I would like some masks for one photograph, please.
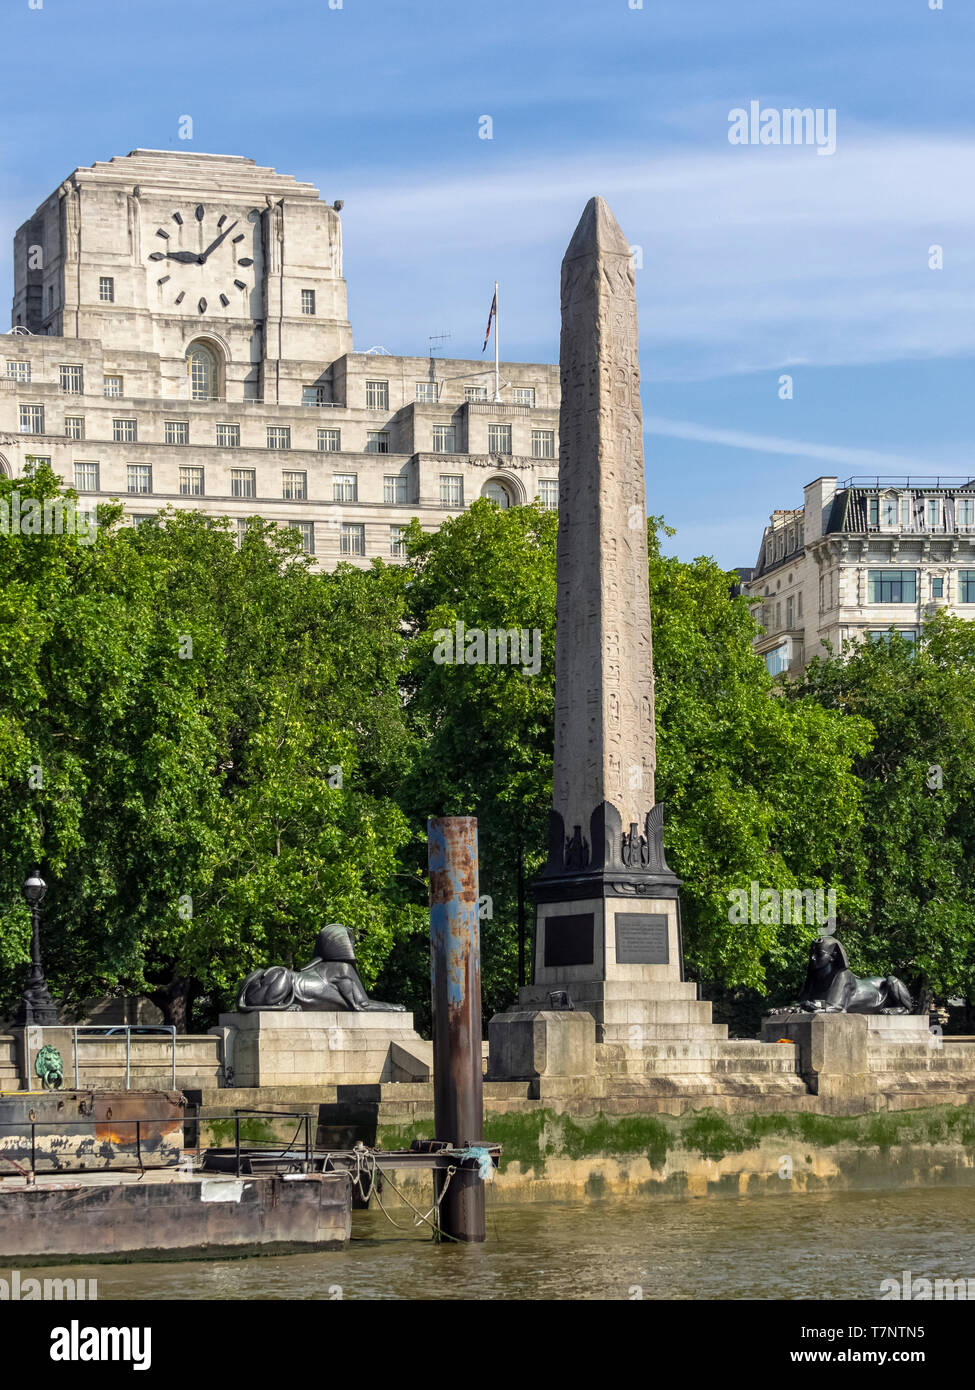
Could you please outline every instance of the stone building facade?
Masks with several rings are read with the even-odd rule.
[[[228,517],[242,528],[252,515],[300,529],[306,549],[325,567],[402,555],[402,529],[414,515],[429,530],[485,494],[503,506],[541,499],[544,506],[557,507],[559,376],[554,364],[501,363],[497,401],[493,362],[354,352],[342,266],[341,203],[326,205],[316,188],[241,157],[138,150],[73,172],[16,233],[13,326],[0,340],[0,473],[19,474],[29,454],[44,459],[89,502],[119,498],[135,522],[172,506]]]
[[[909,640],[917,640],[924,619],[942,608],[975,620],[975,480],[962,477],[853,478],[841,483],[825,476],[807,485],[802,508],[774,511],[764,532],[757,563],[742,591],[762,602],[757,615],[765,630],[754,644],[772,674],[800,672],[829,643],[838,655],[852,642],[887,639],[892,628]]]

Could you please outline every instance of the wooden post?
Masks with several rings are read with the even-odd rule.
[[[430,886],[431,962],[435,1123],[435,1137],[460,1146],[482,1142],[483,1108],[480,967],[479,941],[477,821],[472,817],[443,817],[428,821],[428,855]],[[440,1224],[445,1235],[464,1242],[478,1242],[486,1239],[484,1184],[476,1171],[458,1169],[452,1177],[440,1207]],[[434,1171],[435,1189],[438,1198],[443,1190],[447,1173]]]

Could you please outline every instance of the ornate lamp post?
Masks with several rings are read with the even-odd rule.
[[[31,964],[27,980],[15,1021],[18,1026],[38,1025],[49,1026],[59,1023],[57,1006],[51,997],[44,975],[40,954],[40,905],[48,889],[38,869],[34,869],[22,885],[21,892],[31,911],[32,929]]]

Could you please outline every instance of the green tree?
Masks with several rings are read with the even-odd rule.
[[[840,657],[831,653],[810,663],[802,680],[785,686],[790,701],[815,700],[823,709],[869,722],[874,732],[870,745],[859,752],[853,766],[863,786],[864,831],[847,847],[847,873],[861,882],[856,912],[851,916],[844,939],[858,974],[900,974],[919,998],[975,995],[975,624],[941,612],[925,626],[917,646],[892,633],[887,641],[859,643]]]
[[[405,680],[417,751],[401,802],[414,822],[424,826],[429,815],[476,815],[479,821],[480,892],[491,899],[491,916],[481,919],[482,973],[485,1015],[506,1004],[530,963],[526,957],[530,927],[529,881],[542,866],[552,776],[556,516],[536,505],[502,510],[491,501],[479,500],[461,516],[450,519],[435,533],[424,533],[415,521],[408,532],[407,597],[410,637]],[[458,620],[468,629],[513,629],[540,636],[538,672],[521,665],[469,664],[437,663],[438,633],[454,634]]]

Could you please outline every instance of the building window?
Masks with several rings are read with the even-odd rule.
[[[513,393],[513,399],[514,403],[534,408],[536,395],[534,387],[515,387]]]
[[[931,578],[931,598],[944,598],[944,582],[943,578]]]
[[[439,398],[438,391],[438,384],[435,382],[418,382],[416,385],[416,402],[436,404]]]
[[[76,490],[80,492],[94,492],[99,490],[99,462],[78,462],[74,463],[74,485]]]
[[[240,446],[240,424],[217,424],[216,429],[216,447],[231,448],[236,448]]]
[[[31,362],[23,360],[8,360],[6,364],[6,374],[7,378],[23,383],[29,383],[31,379]]]
[[[555,457],[554,431],[548,430],[532,430],[532,457],[550,459]]]
[[[367,431],[365,452],[385,454],[390,453],[390,435],[388,431]]]
[[[868,526],[879,526],[879,498],[875,497],[868,498]]]
[[[64,423],[64,429],[65,437],[77,440],[83,440],[85,436],[84,429],[84,417],[65,416]]]
[[[477,386],[467,386],[464,388],[465,400],[469,402],[486,401],[488,397],[487,387],[479,385]]]
[[[490,480],[483,485],[481,495],[493,501],[500,507],[504,509],[512,506],[512,498],[506,487],[499,480]]]
[[[914,521],[914,503],[912,497],[908,496],[902,498],[900,502],[900,523],[903,529],[913,529]]]
[[[959,603],[975,603],[975,570],[966,569],[959,571]]]
[[[137,421],[133,419],[113,418],[113,442],[131,443],[137,442]]]
[[[881,631],[877,630],[870,631],[869,636],[871,641],[875,643],[884,643],[889,645],[891,638],[891,629]],[[917,640],[917,629],[896,629],[896,635],[905,641],[914,644]]]
[[[152,489],[152,469],[150,464],[128,464],[127,469],[127,489],[129,493],[150,493]]]
[[[542,479],[539,483],[539,495],[542,507],[546,510],[558,510],[558,479]]]
[[[459,475],[440,475],[440,504],[442,508],[459,508],[463,506],[463,477]]]
[[[19,409],[20,425],[20,431],[25,433],[38,434],[44,434],[44,406],[39,404],[32,405],[21,405]]]
[[[59,369],[60,389],[63,394],[83,394],[83,367],[79,365],[60,365]]]
[[[765,654],[764,661],[770,675],[775,676],[787,671],[789,664],[788,647],[783,645]]]
[[[332,391],[329,385],[320,383],[302,387],[302,395],[301,402],[303,407],[326,407],[332,405]]]
[[[318,451],[325,452],[341,452],[341,430],[336,428],[319,428],[317,432],[317,441]]]
[[[267,431],[267,448],[271,450],[289,450],[291,446],[291,431],[289,426],[268,426]]]
[[[354,502],[358,501],[357,486],[357,474],[335,474],[333,478],[333,501],[340,502]]]
[[[389,529],[390,546],[389,551],[391,557],[398,558],[406,558],[406,542],[405,537],[406,527],[402,525],[391,525]]]
[[[962,525],[972,525],[975,521],[975,499],[956,499],[956,512],[957,524]]]
[[[301,289],[301,313],[304,315],[315,315],[316,311],[315,291],[311,289]]]
[[[868,601],[872,603],[904,603],[915,602],[917,597],[917,572],[913,570],[892,570],[868,570]]]
[[[251,523],[246,519],[237,519],[237,541],[238,547],[242,544],[248,532]]]
[[[792,630],[794,626],[794,600],[791,596],[786,599],[786,626],[787,630]]]
[[[364,524],[350,523],[342,523],[340,533],[340,554],[365,556],[365,529]]]
[[[927,524],[929,528],[937,528],[940,524],[940,499],[932,498],[927,499]]]
[[[439,425],[433,427],[433,451],[437,453],[451,453],[456,452],[456,428],[451,425]]]
[[[204,486],[204,469],[200,466],[181,466],[179,470],[179,489],[180,495],[189,496],[203,496],[205,491]]]
[[[408,500],[408,478],[404,475],[385,475],[384,480],[384,504],[406,504]]]
[[[296,521],[288,523],[290,528],[296,531],[301,535],[303,552],[307,555],[315,555],[314,523],[310,521]]]
[[[104,276],[99,278],[99,302],[113,303],[115,299],[114,277]]]
[[[797,598],[797,615],[800,619],[803,614],[803,599],[802,590],[799,590]]]
[[[213,352],[205,344],[197,343],[191,346],[187,353],[187,367],[190,384],[190,398],[196,401],[208,401],[216,398],[218,383],[217,361]]]
[[[282,473],[282,497],[286,500],[305,500],[307,496],[307,474],[303,471],[295,471],[287,470]]]
[[[388,410],[389,406],[389,385],[388,380],[374,380],[366,382],[366,407],[371,409]]]
[[[124,393],[124,383],[122,375],[112,374],[108,374],[103,377],[103,395],[107,398],[121,398]]]
[[[164,427],[164,436],[166,445],[185,445],[189,443],[188,432],[188,422],[182,421],[166,421]]]
[[[254,498],[256,494],[256,473],[254,469],[246,468],[232,468],[231,473],[231,496],[239,498]]]
[[[499,454],[512,454],[512,433],[510,425],[493,424],[488,427],[488,452]]]

